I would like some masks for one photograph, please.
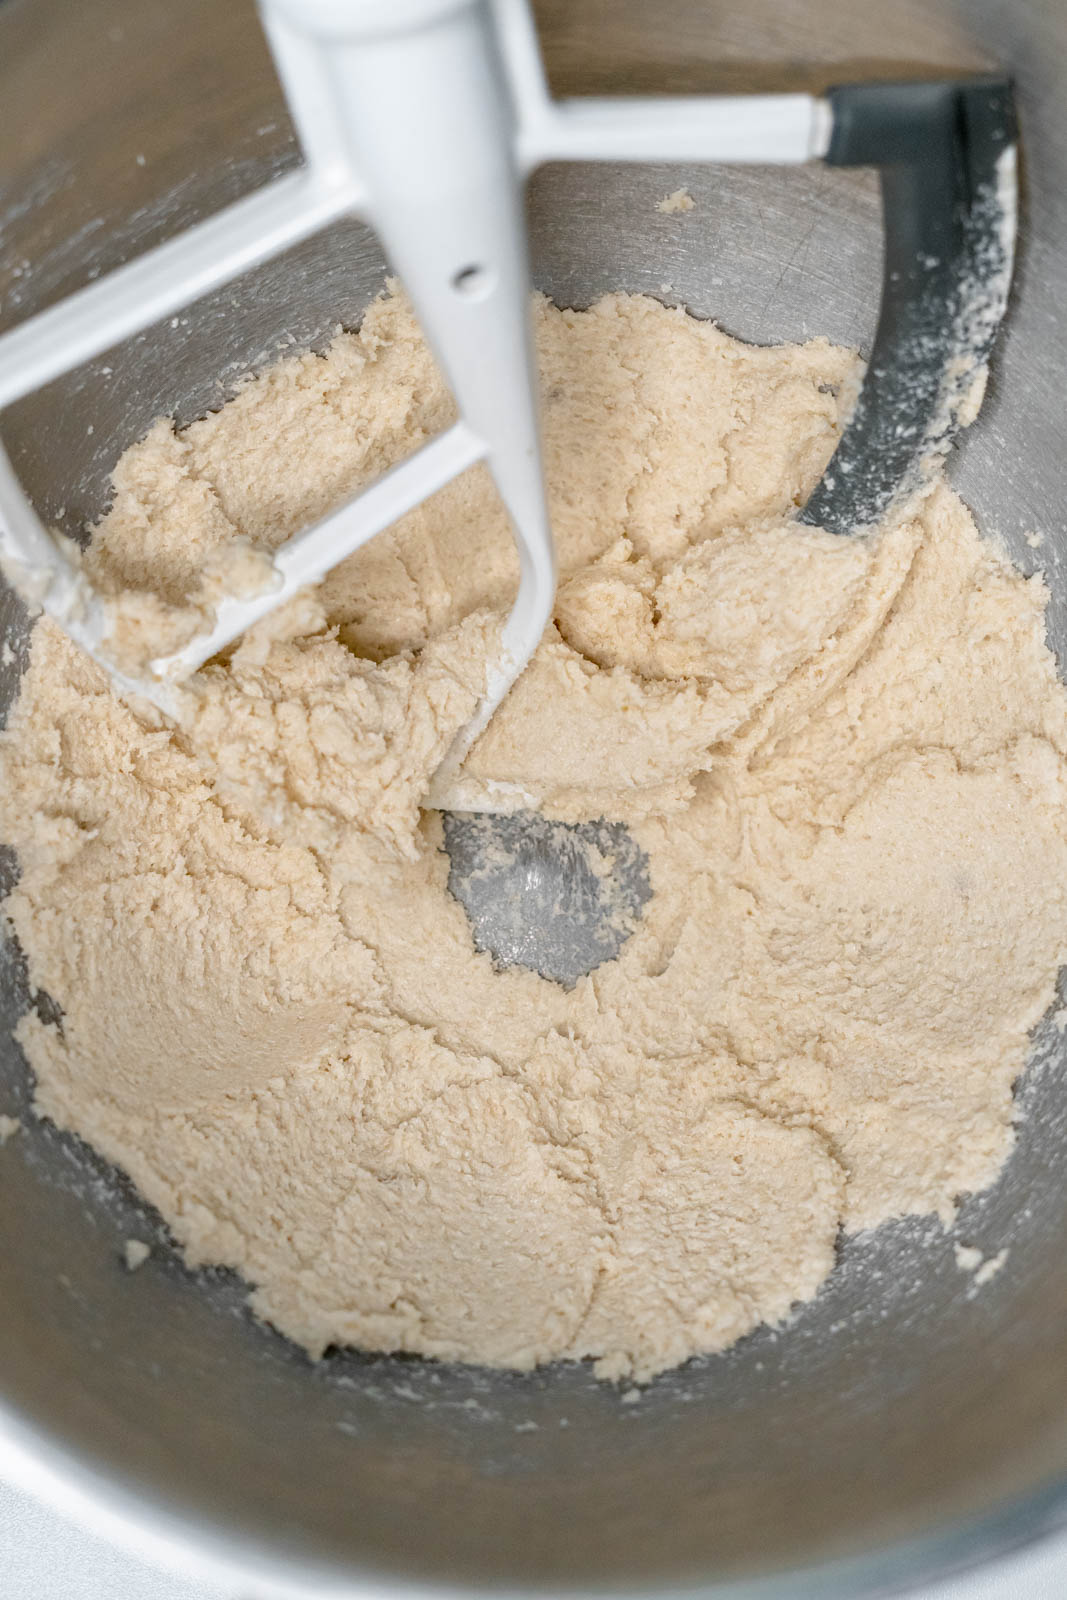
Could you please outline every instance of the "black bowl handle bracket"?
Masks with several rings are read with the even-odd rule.
[[[841,86],[827,93],[833,121],[825,161],[838,166],[877,166],[880,170],[884,225],[883,287],[878,324],[865,377],[835,453],[800,516],[802,521],[841,534],[862,531],[903,506],[928,480],[931,467],[946,454],[958,430],[972,421],[981,400],[987,361],[1006,306],[1013,265],[1016,216],[1016,122],[1011,84],[1006,78],[979,78],[949,82],[875,83]]]

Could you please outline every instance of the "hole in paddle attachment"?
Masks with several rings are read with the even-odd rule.
[[[457,271],[451,281],[451,286],[457,294],[468,300],[482,300],[491,292],[495,282],[494,274],[489,268],[478,264],[470,264]]]

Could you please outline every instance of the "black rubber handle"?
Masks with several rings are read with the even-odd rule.
[[[826,162],[841,166],[876,166],[880,169],[884,220],[884,269],[880,314],[867,372],[851,417],[825,473],[800,515],[803,521],[844,535],[873,525],[919,486],[930,461],[945,453],[961,423],[969,391],[990,353],[1006,304],[1013,256],[1016,122],[1010,81],[993,77],[949,82],[871,83],[831,89],[832,131]]]

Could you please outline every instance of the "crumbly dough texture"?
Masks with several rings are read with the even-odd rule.
[[[952,1217],[958,1195],[989,1184],[1012,1146],[1012,1086],[1053,986],[1067,931],[1067,701],[1043,637],[1044,587],[1012,570],[947,486],[936,483],[911,517],[864,539],[838,539],[788,521],[833,449],[856,360],[825,343],[760,350],[641,297],[610,296],[582,314],[537,303],[548,479],[563,572],[555,620],[535,660],[467,761],[470,781],[520,783],[555,817],[624,819],[648,857],[653,896],[620,957],[567,990],[524,970],[495,971],[448,892],[439,815],[420,806],[435,767],[472,706],[517,573],[506,525],[484,469],[468,471],[191,683],[178,732],[116,698],[102,672],[43,621],[3,746],[0,829],[17,850],[22,877],[5,904],[36,984],[62,1007],[61,1025],[27,1013],[18,1034],[36,1075],[38,1108],[123,1167],[167,1219],[189,1262],[227,1263],[246,1275],[256,1310],[314,1354],[340,1343],[511,1367],[592,1355],[602,1375],[643,1377],[788,1316],[831,1271],[837,1234],[911,1212]],[[130,659],[198,624],[223,574],[255,573],[266,552],[447,424],[452,406],[402,299],[388,295],[327,353],[285,360],[182,433],[162,421],[117,464],[114,502],[85,559],[115,600],[116,644]]]

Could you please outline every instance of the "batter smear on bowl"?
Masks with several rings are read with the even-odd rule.
[[[1044,640],[1045,588],[1015,572],[940,480],[908,517],[863,538],[837,538],[791,521],[832,451],[856,374],[855,357],[826,343],[758,350],[644,298],[616,295],[579,314],[537,303],[549,487],[563,570],[554,628],[464,766],[471,795],[504,783],[554,819],[622,822],[645,859],[650,895],[618,955],[568,988],[479,952],[449,881],[440,814],[425,805],[433,772],[478,698],[482,665],[515,583],[513,547],[485,471],[471,470],[192,680],[178,730],[116,698],[103,672],[43,620],[3,746],[0,825],[22,868],[5,908],[59,1025],[28,1012],[18,1033],[36,1075],[38,1108],[126,1170],[168,1221],[188,1260],[239,1268],[258,1313],[315,1354],[336,1343],[514,1367],[590,1355],[604,1376],[647,1376],[787,1317],[831,1272],[837,1234],[913,1212],[952,1217],[958,1196],[989,1184],[1012,1147],[1012,1089],[1067,946],[1067,698]],[[198,626],[214,584],[371,480],[450,421],[450,401],[402,299],[386,296],[327,352],[282,361],[215,414],[180,432],[162,421],[117,464],[114,499],[85,560],[121,605],[122,647],[131,663]]]

